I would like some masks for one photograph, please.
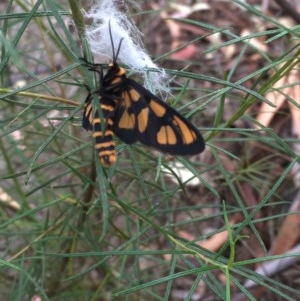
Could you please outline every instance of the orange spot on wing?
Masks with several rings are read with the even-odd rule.
[[[151,100],[149,104],[150,107],[155,114],[155,115],[159,117],[163,117],[166,113],[166,108],[161,105],[157,102],[153,100]]]
[[[177,141],[175,133],[171,126],[162,126],[157,134],[157,140],[159,144],[168,145],[166,144],[174,145],[178,142]]]
[[[130,98],[132,101],[138,101],[140,99],[140,95],[135,89],[131,89],[129,92]]]
[[[132,114],[130,114],[125,110],[123,113],[122,117],[120,118],[118,126],[120,127],[118,128],[129,129],[133,129],[135,126],[135,122],[134,115]]]
[[[195,141],[196,137],[196,135],[194,131],[190,129],[186,123],[176,116],[173,116],[174,120],[174,121],[176,125],[180,130],[184,143],[189,144],[193,143]]]
[[[138,129],[140,133],[146,132],[145,131],[148,125],[149,109],[150,108],[145,108],[143,109],[142,109],[138,116]]]

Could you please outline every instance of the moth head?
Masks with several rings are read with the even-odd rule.
[[[120,77],[124,75],[125,75],[126,72],[124,68],[123,68],[118,64],[115,62],[108,64],[108,69],[106,74],[108,78],[113,77]]]

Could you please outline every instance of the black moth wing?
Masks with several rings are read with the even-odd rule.
[[[205,144],[202,136],[196,127],[180,114],[156,96],[135,81],[124,77],[117,97],[122,99],[122,102],[116,107],[114,117],[114,123],[112,127],[113,132],[123,141],[129,145],[138,141],[145,145],[173,155],[194,155],[204,151]]]
[[[82,125],[83,128],[88,131],[89,130],[93,130],[93,127],[91,122],[90,121],[90,117],[91,119],[93,115],[92,108],[92,101],[91,103],[92,98],[92,94],[90,93],[87,97],[85,101],[85,105],[83,114]]]
[[[89,68],[89,70],[97,73],[99,77],[99,89],[93,92],[89,92],[88,96],[86,97],[84,110],[83,115],[82,126],[84,129],[94,131],[93,122],[93,118],[98,118],[102,115],[99,114],[100,106],[102,109],[102,114],[104,119],[113,118],[114,114],[114,110],[117,104],[120,103],[120,99],[118,99],[114,93],[114,87],[113,82],[115,75],[119,69],[119,65],[114,65],[108,69],[107,73],[104,77],[102,66],[101,64],[94,64],[82,59]],[[93,111],[92,101],[96,94],[98,99],[97,107]],[[109,107],[112,109],[107,110],[104,108],[108,108]]]

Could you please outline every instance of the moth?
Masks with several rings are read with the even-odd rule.
[[[88,94],[85,103],[82,125],[84,129],[92,131],[92,135],[95,139],[95,147],[97,151],[102,165],[106,167],[113,165],[117,157],[115,146],[114,135],[127,144],[132,144],[138,142],[166,153],[173,155],[194,155],[202,152],[205,147],[204,139],[196,127],[178,112],[133,79],[127,77],[126,70],[119,65],[117,61],[123,39],[120,40],[117,51],[115,52],[113,40],[110,25],[109,30],[113,55],[113,62],[108,65],[106,73],[104,73],[104,69],[101,64],[96,64],[90,63],[84,59],[84,64],[92,71],[97,73],[99,84],[98,90]],[[95,93],[99,101],[99,105],[91,105]],[[101,107],[102,113],[98,112]]]

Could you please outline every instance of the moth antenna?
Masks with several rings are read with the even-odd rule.
[[[121,38],[119,44],[116,55],[115,59],[115,63],[116,61],[120,51],[122,42],[123,42],[124,38]]]
[[[124,38],[120,38],[122,39],[120,40],[118,48],[116,54],[115,51],[114,44],[112,36],[111,28],[111,24],[109,20],[109,29],[110,39],[112,47],[113,57],[113,62],[116,63],[117,59],[118,56],[120,51],[122,42]]]

